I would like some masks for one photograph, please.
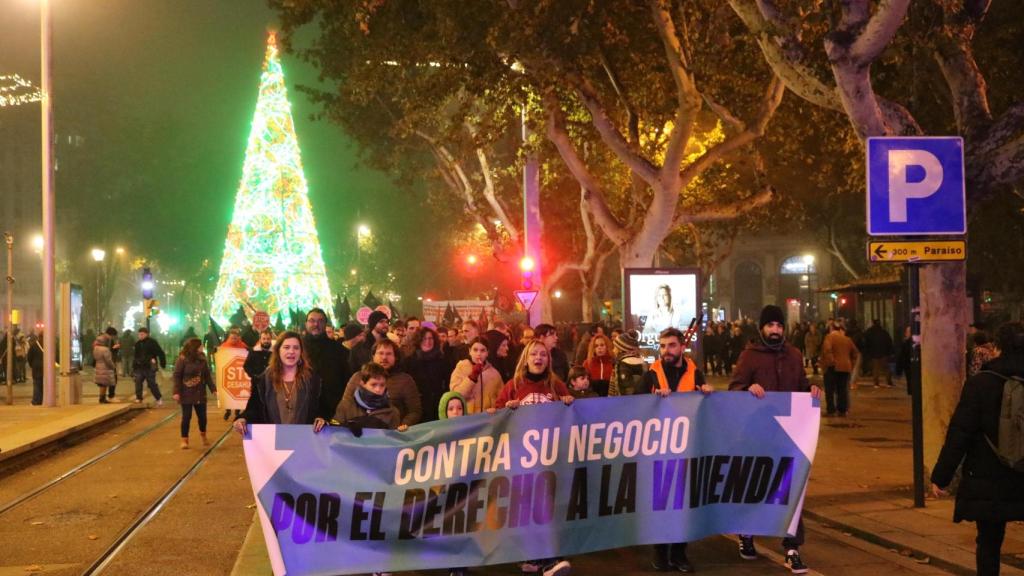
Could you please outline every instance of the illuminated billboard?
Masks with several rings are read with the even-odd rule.
[[[624,269],[624,316],[627,329],[636,329],[641,335],[641,346],[657,348],[659,333],[666,328],[674,327],[685,332],[700,311],[700,271],[695,268],[677,268],[673,269],[652,268],[648,269]]]

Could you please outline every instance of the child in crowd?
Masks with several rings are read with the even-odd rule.
[[[561,379],[551,371],[549,350],[541,340],[533,340],[526,345],[515,369],[513,376],[499,392],[495,407],[515,409],[521,406],[559,401],[569,405],[575,400]],[[542,572],[543,576],[567,576],[571,571],[571,564],[567,560],[556,558],[524,562],[520,565],[522,573],[533,573]]]
[[[460,417],[468,413],[466,401],[462,395],[454,391],[450,391],[443,394],[439,402],[438,411],[439,419],[443,420]],[[469,573],[465,567],[449,568],[449,576],[465,576]]]
[[[590,382],[587,370],[583,366],[575,365],[571,367],[568,375],[569,381],[569,393],[576,399],[595,398],[600,397],[598,393],[594,391],[590,388]]]
[[[371,362],[364,365],[359,373],[361,384],[354,394],[345,397],[339,402],[333,420],[352,429],[371,428],[380,428],[395,429],[399,426],[400,418],[397,408],[391,405],[386,388],[387,371],[381,365]]]

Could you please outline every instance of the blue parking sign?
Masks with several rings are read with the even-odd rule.
[[[867,140],[867,227],[869,235],[961,235],[966,233],[966,212],[963,151],[963,140],[959,137],[874,137]]]

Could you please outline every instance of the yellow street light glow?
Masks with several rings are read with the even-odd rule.
[[[104,260],[106,253],[103,249],[95,248],[91,250],[92,257],[96,262],[100,262]]]

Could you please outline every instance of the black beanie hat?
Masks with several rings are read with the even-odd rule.
[[[386,320],[388,319],[387,315],[383,312],[378,310],[374,310],[369,316],[367,326],[369,329],[373,330],[377,324],[382,320]]]
[[[765,325],[771,322],[778,322],[784,326],[785,326],[785,317],[781,308],[774,305],[767,305],[762,309],[758,325],[759,329],[763,329]]]

